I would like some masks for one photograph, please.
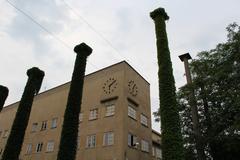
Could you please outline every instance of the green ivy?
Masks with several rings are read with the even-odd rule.
[[[39,90],[41,86],[44,75],[44,72],[39,69],[35,67],[33,67],[27,71],[28,79],[27,83],[24,90],[21,100],[18,107],[17,111],[11,130],[5,149],[3,153],[2,160],[18,160],[19,155],[21,151],[22,145],[24,138],[26,127],[27,127],[30,114],[34,97],[35,94],[38,94]]]
[[[166,26],[165,21],[169,19],[168,15],[163,8],[159,8],[150,13],[151,18],[155,21],[155,27],[157,42],[157,54],[159,70],[158,71],[159,84],[160,104],[160,109],[159,111],[161,120],[162,142],[162,152],[163,160],[183,160],[183,145],[181,131],[179,113],[176,100],[176,92],[175,83],[173,75],[173,71],[172,66],[168,44],[168,40],[166,30]]]
[[[74,50],[77,54],[74,69],[72,76],[72,79],[69,92],[68,97],[66,108],[64,116],[63,129],[62,127],[61,137],[58,155],[56,160],[74,160],[76,156],[77,143],[78,131],[79,118],[79,114],[81,110],[82,97],[84,78],[85,74],[86,62],[88,56],[92,53],[92,49],[84,43],[81,43],[74,48]]]
[[[2,109],[4,105],[4,104],[9,92],[8,88],[4,86],[0,85],[0,113]]]

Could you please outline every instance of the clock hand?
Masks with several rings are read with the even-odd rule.
[[[117,81],[115,80],[109,85],[109,89],[110,89],[112,85]]]

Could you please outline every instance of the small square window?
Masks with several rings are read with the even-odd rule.
[[[32,132],[36,132],[37,131],[38,123],[33,123],[32,126],[31,132],[32,130]]]
[[[106,106],[106,111],[105,116],[111,116],[115,114],[115,105],[113,104],[109,105]]]
[[[145,140],[141,140],[141,150],[147,152],[149,152],[149,143]]]
[[[41,142],[37,144],[36,147],[36,153],[40,153],[42,151],[43,143]]]
[[[148,119],[145,115],[141,114],[140,117],[141,124],[145,126],[148,126]]]
[[[54,150],[54,141],[50,141],[47,143],[47,147],[46,151],[49,152],[53,152]]]
[[[26,154],[31,154],[32,150],[32,144],[30,143],[28,144],[27,145]]]
[[[134,135],[130,133],[128,135],[128,146],[132,147],[136,147],[137,143],[137,136]]]
[[[106,132],[105,134],[104,132],[103,141],[103,145],[106,146],[113,145],[114,143],[114,133],[112,132]]]
[[[136,119],[136,111],[133,107],[129,105],[128,108],[128,116],[134,119]]]
[[[92,109],[94,110],[90,110],[89,119],[90,120],[98,119],[97,118],[98,114],[98,109]]]
[[[94,148],[96,145],[96,135],[94,134],[95,135],[91,135],[87,136],[87,140],[86,147],[89,148]]]

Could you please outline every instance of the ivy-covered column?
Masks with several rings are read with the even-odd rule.
[[[169,17],[163,8],[159,8],[150,13],[151,18],[155,21],[155,27],[157,42],[157,49],[158,67],[159,65],[158,74],[159,81],[160,107],[161,128],[162,134],[162,156],[163,160],[183,160],[183,143],[182,139],[178,106],[177,108],[175,83],[173,75],[173,71],[172,66],[168,44],[168,40],[166,30],[166,26],[165,21],[169,19]]]
[[[35,67],[33,67],[27,71],[28,80],[26,85],[20,102],[17,111],[11,130],[5,149],[3,153],[2,160],[19,160],[19,156],[21,151],[22,145],[24,138],[26,128],[28,124],[28,122],[30,115],[31,110],[34,97],[34,95],[38,93],[40,89],[44,75],[43,71]]]
[[[57,160],[74,160],[76,156],[77,143],[78,131],[79,118],[79,114],[81,110],[82,97],[83,87],[85,72],[87,57],[92,53],[92,49],[87,45],[84,43],[78,44],[80,45],[75,46],[74,50],[77,54],[75,62],[74,71],[73,69],[72,79],[68,96],[67,104],[64,116],[63,128],[62,128],[60,144],[58,153]]]
[[[2,109],[4,105],[4,104],[9,92],[8,88],[4,86],[0,85],[0,113]]]

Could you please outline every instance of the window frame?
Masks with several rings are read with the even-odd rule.
[[[52,140],[51,140],[47,142],[46,151],[47,152],[54,152],[55,144],[56,143]]]
[[[96,146],[96,134],[92,134],[87,136],[86,144],[86,148],[95,148]]]
[[[110,132],[105,132],[103,135],[103,146],[110,146],[114,145],[114,140],[115,136],[114,138],[114,132],[112,131],[108,131]]]
[[[51,125],[51,129],[57,128],[58,122],[58,117],[54,117],[56,118],[52,118]],[[47,127],[47,126],[46,125],[46,127]]]
[[[96,120],[98,117],[98,108],[94,108],[96,109],[91,109],[89,113],[89,120]]]

